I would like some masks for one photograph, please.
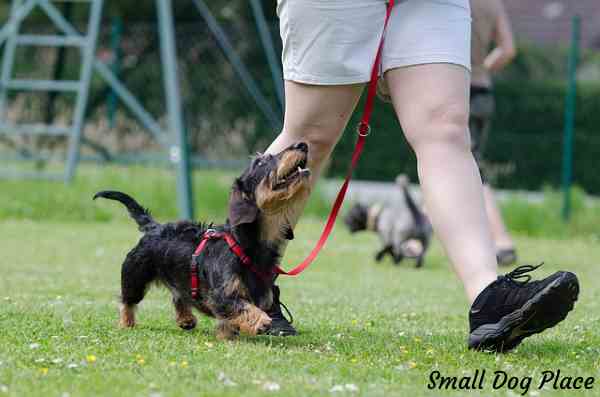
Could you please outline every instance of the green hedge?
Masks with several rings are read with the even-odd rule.
[[[486,158],[492,170],[504,170],[492,180],[497,187],[512,189],[540,189],[543,185],[558,186],[561,176],[562,141],[564,120],[564,101],[566,89],[564,84],[549,82],[499,82],[496,86],[497,111],[486,150]],[[368,139],[364,156],[355,175],[359,178],[378,180],[391,180],[402,171],[416,178],[416,159],[401,133],[391,106],[379,103],[373,117],[373,133]],[[597,159],[600,154],[600,85],[578,86],[576,122],[574,180],[589,193],[600,194],[600,173],[594,172],[598,165]],[[354,127],[359,116],[357,112],[335,152],[329,173],[337,176],[344,175],[355,140]]]

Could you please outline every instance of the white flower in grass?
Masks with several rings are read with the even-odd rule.
[[[342,385],[334,385],[329,391],[332,393],[343,392],[344,390],[344,386]]]
[[[354,393],[354,392],[358,392],[359,388],[354,384],[345,384],[345,386],[344,386],[346,391]]]
[[[5,384],[0,384],[0,393],[8,393],[8,386],[4,385]]]
[[[70,369],[74,369],[78,367],[78,364],[74,363],[69,363],[67,367]]]
[[[40,344],[38,343],[31,343],[29,346],[29,348],[33,350],[34,349],[38,349],[40,346]]]
[[[39,358],[35,360],[35,363],[42,363],[46,361],[46,359],[44,358]]]
[[[50,361],[54,364],[60,364],[64,361],[63,360],[62,358],[55,358]]]
[[[279,384],[274,382],[265,382],[263,385],[263,390],[272,392],[277,391],[279,391],[281,388]]]
[[[226,386],[232,387],[238,385],[234,382],[229,378],[227,376],[224,372],[220,372],[218,375],[218,380],[224,384]]]

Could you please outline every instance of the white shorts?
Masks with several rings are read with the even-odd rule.
[[[386,10],[386,0],[278,0],[277,10],[280,20],[280,30],[283,43],[282,61],[285,79],[302,83],[320,85],[337,85],[369,82],[372,67],[382,33]],[[469,0],[397,0],[388,27],[382,61],[382,72],[395,68],[429,63],[452,63],[470,69],[470,41],[471,21]]]

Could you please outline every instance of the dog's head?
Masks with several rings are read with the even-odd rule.
[[[229,210],[229,223],[234,227],[244,224],[253,223],[260,220],[262,224],[273,230],[268,234],[272,239],[281,232],[284,238],[293,239],[293,234],[289,220],[290,215],[296,205],[304,200],[310,192],[310,171],[307,167],[308,153],[308,145],[303,142],[292,145],[276,155],[265,154],[255,157],[250,165],[234,183],[230,199]]]
[[[368,207],[364,205],[360,204],[356,204],[347,214],[344,220],[345,223],[348,227],[351,233],[354,233],[363,230],[367,230],[368,212]]]

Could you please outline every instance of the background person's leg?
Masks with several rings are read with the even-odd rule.
[[[486,212],[490,222],[491,230],[495,244],[496,249],[499,250],[514,249],[514,244],[510,235],[509,235],[505,225],[492,188],[488,184],[484,184],[484,196]]]
[[[497,272],[495,250],[484,206],[481,177],[471,152],[468,124],[469,73],[462,67],[450,64],[430,64],[395,69],[387,72],[386,76],[395,109],[407,139],[415,152],[418,162],[418,171],[428,213],[435,229],[472,303],[480,292],[497,278]]]

